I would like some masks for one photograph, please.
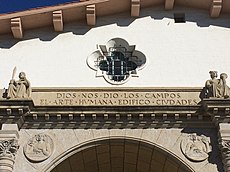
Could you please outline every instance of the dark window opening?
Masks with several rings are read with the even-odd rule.
[[[129,72],[134,70],[137,68],[137,64],[129,60],[125,53],[116,50],[112,52],[111,51],[111,56],[107,56],[107,60],[104,60],[100,61],[99,66],[101,71],[106,71],[106,74],[110,76],[109,77],[110,79],[118,82],[124,80],[129,76]]]
[[[185,13],[174,13],[174,19],[175,23],[185,23]]]

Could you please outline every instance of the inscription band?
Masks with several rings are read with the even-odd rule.
[[[107,91],[96,91],[92,92],[88,91],[77,92],[77,91],[70,92],[66,92],[32,92],[32,98],[35,105],[42,106],[189,106],[196,105],[200,102],[199,93],[197,92],[140,92],[142,91],[134,92],[127,92],[121,91],[117,92]]]

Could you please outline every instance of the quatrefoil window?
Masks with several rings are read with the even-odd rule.
[[[108,41],[109,42],[105,45],[99,45],[100,49],[94,52],[87,58],[87,62],[90,68],[91,68],[97,72],[96,76],[98,77],[103,76],[108,83],[119,85],[117,84],[122,84],[128,81],[128,79],[132,76],[139,76],[138,74],[138,70],[142,69],[144,66],[146,62],[146,58],[144,54],[139,51],[135,50],[135,45],[130,46],[126,40],[119,38],[115,38]]]

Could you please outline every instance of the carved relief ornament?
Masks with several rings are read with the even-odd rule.
[[[230,140],[223,140],[223,138],[220,142],[220,148],[225,152],[230,152]]]
[[[1,140],[0,143],[0,157],[8,157],[14,159],[15,159],[15,156],[19,148],[18,141],[16,139],[12,139],[10,140]]]
[[[24,153],[27,159],[28,159],[31,161],[38,162],[43,161],[49,158],[52,154],[54,149],[54,145],[53,141],[50,136],[49,136],[45,134],[38,134],[36,135],[30,139],[24,147]]]
[[[203,161],[208,158],[209,154],[207,153],[211,152],[211,150],[210,139],[204,135],[198,136],[194,133],[193,133],[184,138],[181,142],[181,150],[185,157],[192,161],[197,161],[195,162]]]

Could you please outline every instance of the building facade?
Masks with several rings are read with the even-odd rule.
[[[230,74],[229,64],[230,34],[230,3],[225,0],[200,1],[170,0],[91,0],[72,2],[14,12],[8,14],[4,13],[0,15],[0,88],[0,119],[1,123],[0,138],[0,171],[7,172],[97,172],[230,172],[230,126],[229,122],[230,106],[230,82],[227,74]]]

